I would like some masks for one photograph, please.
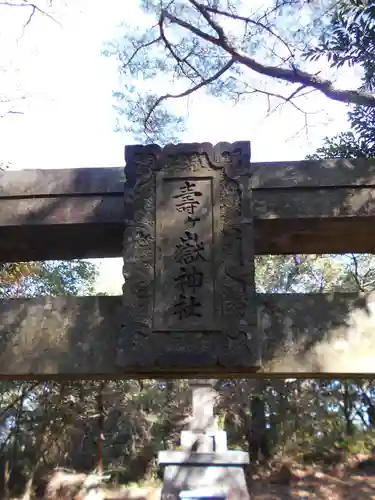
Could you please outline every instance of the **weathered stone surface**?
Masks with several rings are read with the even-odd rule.
[[[214,416],[214,406],[216,398],[215,381],[211,379],[191,379],[190,384],[192,391],[192,415],[189,425],[190,430],[181,432],[181,443],[182,451],[163,451],[158,453],[159,465],[164,466],[164,478],[162,492],[162,498],[177,498],[182,490],[201,487],[212,491],[208,498],[219,498],[228,499],[229,491],[233,492],[235,487],[237,494],[241,489],[246,498],[247,489],[243,466],[249,464],[249,454],[241,451],[227,451],[227,445],[226,432],[218,430]],[[213,491],[217,492],[220,487],[224,495],[214,497]],[[203,498],[199,494],[196,498]]]
[[[360,160],[338,159],[330,160],[291,162],[255,163],[251,165],[253,196],[255,250],[256,254],[300,253],[375,252],[374,160]],[[0,172],[0,263],[25,260],[64,259],[88,257],[113,257],[122,255],[124,220],[123,183],[125,178],[123,168],[108,168],[98,168],[53,170],[29,170]]]
[[[214,406],[217,395],[215,390],[211,381],[202,380],[200,381],[196,380],[189,383],[192,391],[192,416],[189,427],[192,431],[203,432],[215,426]]]
[[[116,335],[120,323],[121,301],[119,297],[103,297],[82,297],[71,300],[66,297],[27,299],[6,299],[0,301],[0,376],[25,376],[31,378],[35,375],[45,377],[56,375],[72,376],[76,377],[114,373],[111,363],[115,357]]]
[[[163,149],[154,146],[128,147],[126,151],[126,176],[133,189],[126,200],[130,217],[126,221],[124,240],[124,277],[123,296],[124,324],[119,338],[117,364],[121,369],[138,371],[153,366],[172,371],[182,366],[193,371],[222,369],[228,371],[234,369],[247,370],[259,368],[260,363],[254,271],[253,219],[251,198],[250,153],[249,143],[220,143],[214,147],[209,144],[195,144],[167,146]]]
[[[83,194],[88,195],[103,194],[107,193],[113,195],[117,193],[122,196],[124,187],[125,175],[122,167],[106,167],[104,168],[85,168],[63,169],[38,169],[10,170],[0,171],[0,198],[10,198],[17,197],[21,198],[38,197],[45,198],[51,196],[67,195],[71,196]]]
[[[152,364],[142,370],[124,370],[114,363],[120,327],[123,321],[120,297],[55,297],[57,298],[11,299],[0,301],[0,377],[21,378],[51,378],[55,377],[86,378],[127,378],[207,377],[207,373],[192,372],[181,365],[173,370],[164,370]],[[373,373],[375,364],[375,296],[362,297],[356,294],[312,295],[289,294],[285,295],[259,295],[258,300],[259,329],[262,342],[262,370],[258,373],[286,376],[334,375],[345,373],[352,376]],[[234,369],[231,374],[218,367],[214,374],[208,374],[220,379],[247,374]],[[185,341],[187,335],[180,340]]]
[[[73,195],[68,197],[64,196],[59,197],[53,196],[46,198],[36,198],[31,201],[27,198],[19,199],[0,200],[0,206],[3,211],[0,217],[3,221],[4,226],[20,226],[21,231],[23,226],[45,226],[49,231],[52,225],[66,226],[81,225],[83,220],[87,224],[115,224],[123,223],[123,215],[118,209],[118,201],[117,197],[107,196],[100,197],[90,196],[81,197]]]
[[[226,451],[227,447],[226,442],[226,433],[223,431],[219,431],[214,413],[214,407],[216,400],[217,394],[214,388],[215,381],[207,379],[196,380],[192,379],[190,383],[192,394],[192,413],[187,430],[181,432],[181,447],[186,450],[198,452],[209,452]]]
[[[348,159],[339,158],[335,159],[271,162],[252,162],[251,170],[253,189],[257,190],[301,188],[364,187],[375,187],[375,161],[366,159]],[[25,197],[43,197],[61,195],[67,195],[72,196],[82,194],[91,195],[107,193],[113,195],[118,194],[123,196],[123,184],[125,179],[123,167],[100,167],[98,168],[51,169],[32,169],[0,171],[0,198]]]
[[[163,490],[162,488],[161,500],[180,500],[179,495],[181,491],[192,490],[202,490],[225,494],[224,498],[230,500],[250,500],[250,496],[248,492],[244,471],[242,467],[227,464],[222,466],[208,465],[204,467],[191,466],[187,465],[167,465],[164,471]]]
[[[181,431],[180,442],[182,448],[186,449],[191,451],[193,449],[199,452],[217,452],[221,453],[227,451],[227,435],[225,431],[216,429],[211,430],[206,430],[204,434],[198,434],[197,436],[197,432],[189,430],[185,430]]]
[[[338,188],[333,189],[306,189],[290,190],[292,189],[279,190],[276,197],[274,190],[263,190],[261,196],[259,192],[254,198],[254,214],[257,218],[264,219],[316,219],[320,217],[331,218],[342,218],[354,216],[359,217],[375,216],[375,187],[367,188]],[[286,224],[284,229],[288,230]]]
[[[238,451],[228,451],[221,453],[190,453],[175,451],[169,451],[167,452],[159,452],[159,463],[164,469],[163,485],[161,498],[164,500],[178,500],[180,491],[201,489],[208,490],[212,492],[216,492],[220,491],[226,499],[247,500],[250,498],[246,483],[244,468],[249,462],[249,458],[247,453]]]
[[[249,463],[249,457],[248,453],[241,451],[235,451],[229,450],[220,453],[216,452],[210,453],[199,453],[180,451],[172,451],[160,451],[158,454],[158,461],[160,465],[169,464],[178,464],[203,465],[245,465]]]
[[[306,188],[326,188],[364,186],[375,186],[375,164],[374,160],[337,158],[335,159],[269,162],[257,163],[253,163],[251,169],[254,189],[274,189],[295,187],[299,189]]]

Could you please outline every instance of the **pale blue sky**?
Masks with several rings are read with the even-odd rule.
[[[12,162],[12,168],[68,168],[90,166],[123,166],[124,145],[134,142],[130,136],[114,132],[115,116],[113,108],[112,91],[120,87],[116,60],[100,56],[104,42],[116,36],[116,27],[122,20],[129,24],[148,22],[137,8],[138,0],[66,0],[54,1],[53,10],[46,7],[48,0],[38,0],[37,4],[48,9],[61,26],[47,18],[36,14],[22,36],[22,26],[29,14],[28,9],[0,6],[0,74],[2,81],[1,92],[17,97],[25,92],[30,96],[27,100],[17,101],[15,109],[24,111],[24,115],[8,115],[0,120],[0,159]],[[304,116],[289,107],[265,120],[266,104],[264,97],[255,97],[247,103],[237,107],[200,94],[191,98],[188,103],[179,103],[177,107],[187,113],[187,131],[180,139],[189,142],[209,142],[245,140],[252,141],[252,161],[299,160],[318,146],[325,135],[331,135],[345,128],[346,116],[345,106],[331,101],[316,93],[305,102],[309,108],[321,112],[309,116],[308,133],[295,134],[304,126]],[[100,289],[114,287],[118,292],[121,281],[121,260],[114,264],[106,263],[102,268]],[[115,265],[118,280],[107,280],[108,273],[112,274]],[[8,109],[5,104],[1,106],[0,116]],[[344,83],[348,85],[347,74]]]

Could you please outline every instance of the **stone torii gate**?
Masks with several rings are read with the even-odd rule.
[[[374,371],[371,362],[348,366],[343,361],[349,348],[352,357],[371,354],[373,314],[373,299],[355,294],[274,294],[256,294],[254,282],[254,255],[260,254],[369,252],[375,251],[375,162],[364,160],[333,160],[267,163],[250,163],[250,145],[247,141],[231,144],[182,144],[174,146],[126,146],[126,183],[123,168],[99,168],[9,171],[0,173],[0,262],[123,256],[125,281],[123,297],[44,297],[2,300],[0,306],[0,377],[14,378],[208,377],[227,377],[262,373],[286,375]]]
[[[162,148],[155,146],[127,146],[125,176],[122,168],[11,171],[0,173],[0,262],[123,256],[125,277],[122,297],[52,297],[2,300],[0,307],[0,378],[134,378],[202,377],[192,383],[193,415],[188,429],[181,433],[181,451],[160,451],[159,462],[164,468],[163,500],[176,500],[183,490],[201,487],[204,491],[186,493],[185,498],[249,499],[243,467],[248,461],[247,453],[227,450],[226,434],[216,426],[213,408],[215,392],[211,381],[201,379],[250,375],[308,376],[352,371],[352,375],[373,371],[373,299],[355,294],[310,294],[262,295],[255,292],[254,259],[256,254],[372,252],[375,248],[375,161],[335,160],[250,164],[250,143],[240,142],[232,144],[184,144]]]

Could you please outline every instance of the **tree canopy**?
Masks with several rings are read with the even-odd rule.
[[[204,90],[222,99],[227,98],[236,102],[256,94],[265,94],[274,102],[291,104],[303,112],[301,98],[312,92],[320,92],[330,99],[371,109],[375,108],[375,95],[371,86],[361,85],[357,88],[342,88],[334,81],[342,67],[357,67],[367,81],[374,68],[374,30],[375,6],[366,0],[327,0],[320,2],[305,0],[273,0],[249,3],[236,0],[141,0],[141,6],[148,15],[147,22],[136,30],[124,25],[124,38],[109,43],[103,54],[118,57],[120,71],[126,78],[123,91],[114,92],[118,114],[129,121],[124,128],[149,141],[164,142],[175,139],[183,126],[182,117],[172,112],[168,102],[172,100],[186,98],[193,93]],[[157,77],[162,78],[162,88],[167,88],[166,93],[154,91]]]
[[[362,68],[362,90],[373,93],[375,85],[375,5],[365,2],[347,2],[342,9],[343,13],[337,12],[332,20],[332,31],[333,35],[322,40],[321,46],[315,52],[314,57],[318,57],[320,52],[326,53],[333,64],[339,67],[345,64],[358,65]],[[310,159],[342,157],[349,158],[375,158],[375,108],[369,105],[363,106],[356,105],[348,111],[348,118],[349,130],[342,132],[334,137],[327,137],[322,145]]]

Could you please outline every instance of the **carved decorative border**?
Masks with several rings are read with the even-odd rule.
[[[147,372],[173,370],[173,363],[188,370],[193,366],[191,356],[176,353],[172,360],[163,354],[163,347],[181,341],[181,331],[175,338],[173,332],[153,332],[152,317],[154,298],[156,234],[156,177],[177,157],[196,155],[204,157],[208,160],[207,166],[215,177],[220,176],[220,219],[219,226],[215,230],[223,240],[215,251],[218,287],[223,296],[221,301],[216,305],[222,332],[184,332],[186,339],[193,346],[196,370],[201,369],[230,371],[232,367],[250,369],[260,364],[260,347],[257,325],[257,311],[254,274],[254,255],[250,165],[250,142],[236,142],[219,144],[201,143],[168,145],[163,148],[157,145],[126,146],[125,150],[126,168],[125,200],[127,217],[124,235],[124,248],[123,325],[119,337],[117,363],[121,371],[121,366]],[[199,351],[199,345],[206,345],[206,350]]]

